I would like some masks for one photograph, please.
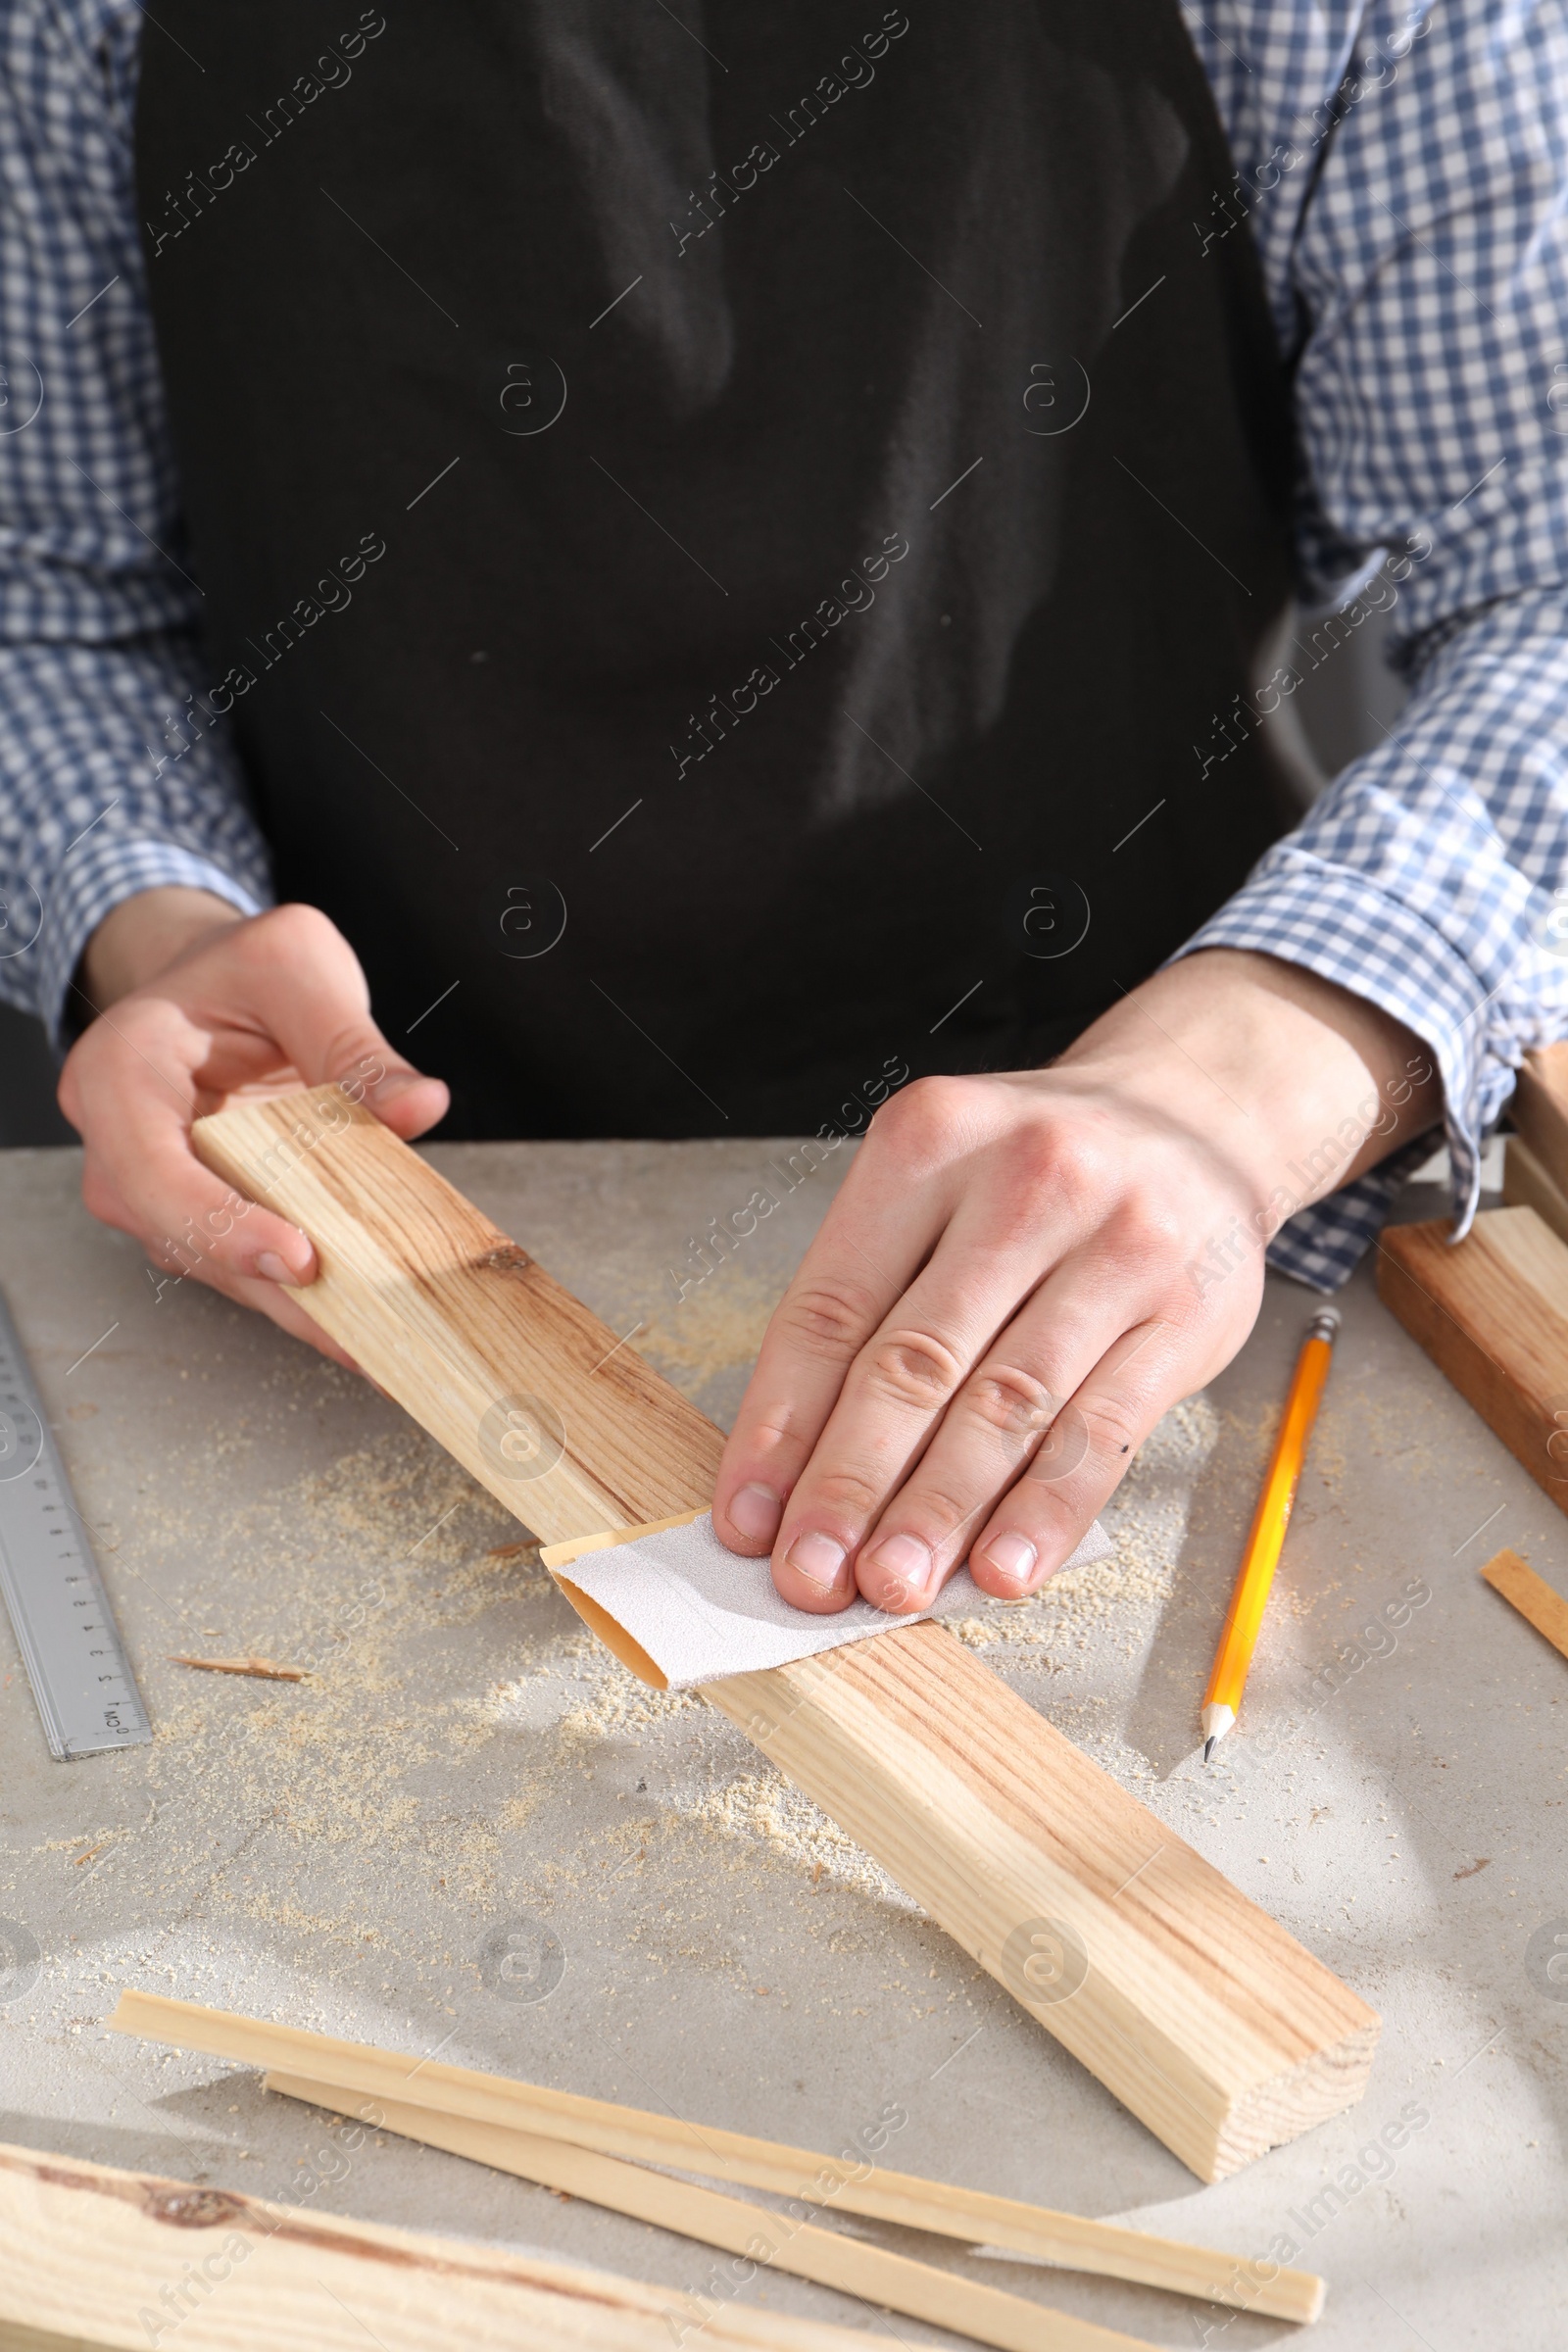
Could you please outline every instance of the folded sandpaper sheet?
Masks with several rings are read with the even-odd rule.
[[[745,1559],[722,1544],[707,1512],[691,1521],[558,1564],[544,1558],[568,1598],[635,1672],[656,1686],[677,1690],[734,1675],[770,1668],[920,1621],[971,1614],[988,1600],[963,1567],[948,1581],[927,1610],[910,1615],[890,1616],[858,1598],[838,1614],[818,1616],[794,1608],[776,1592],[767,1558]],[[1113,1546],[1096,1521],[1064,1566],[1080,1566],[1108,1555]]]

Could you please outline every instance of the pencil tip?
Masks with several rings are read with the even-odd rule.
[[[1205,1764],[1210,1760],[1217,1736],[1207,1738],[1204,1742],[1203,1757]]]

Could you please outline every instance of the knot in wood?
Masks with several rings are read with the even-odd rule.
[[[244,2201],[226,2191],[194,2187],[150,2190],[144,2202],[144,2208],[150,2218],[178,2227],[194,2229],[212,2228],[234,2220],[244,2212]]]
[[[505,1273],[526,1271],[532,1262],[528,1253],[517,1246],[509,1242],[486,1253],[475,1261],[478,1270],[493,1270]]]

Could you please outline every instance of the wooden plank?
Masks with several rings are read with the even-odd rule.
[[[710,1501],[723,1442],[720,1432],[522,1250],[377,1121],[332,1088],[259,1102],[236,1102],[193,1130],[197,1154],[238,1190],[291,1219],[315,1241],[323,1270],[311,1290],[294,1294],[314,1318],[535,1536],[550,1542],[692,1511]]]
[[[1453,1245],[1446,1220],[1387,1228],[1379,1245],[1379,1296],[1558,1506],[1568,1510],[1568,1248],[1529,1206],[1512,1206],[1481,1213],[1465,1241]]]
[[[1536,1631],[1568,1659],[1568,1601],[1508,1547],[1503,1548],[1481,1568],[1482,1577],[1524,1617]]]
[[[714,2352],[864,2352],[864,2332],[685,2297],[674,2290],[455,2240],[447,2240],[13,2146],[0,2145],[0,2339],[25,2345],[33,2335],[97,2352],[142,2352],[165,2337],[187,2352],[360,2352],[372,2340],[388,2352],[667,2352],[690,2336]]]
[[[704,1691],[905,1886],[1032,2014],[1205,2180],[1221,2178],[1360,2097],[1376,2041],[1376,2015],[1200,1855],[1051,1726],[939,1624],[929,1623],[743,1681],[787,1683],[787,1698],[761,1713],[740,1679]]]
[[[1556,1044],[1527,1055],[1518,1073],[1514,1094],[1508,1105],[1509,1117],[1534,1156],[1559,1189],[1568,1195],[1568,1042]]]
[[[1505,1204],[1531,1206],[1562,1241],[1568,1242],[1568,1192],[1564,1191],[1522,1135],[1514,1134],[1506,1139],[1502,1192]]]
[[[300,2080],[331,2084],[383,2107],[399,2104],[561,2140],[639,2163],[667,2166],[977,2243],[1004,2247],[1055,2265],[1143,2283],[1298,2322],[1314,2320],[1321,2312],[1325,2283],[1313,2274],[1282,2269],[1259,2280],[1245,2258],[874,2166],[856,2149],[840,2158],[673,2117],[384,2049],[131,1988],[123,1992],[109,2023],[113,2030],[270,2069],[285,2088]]]
[[[774,2270],[802,2278],[1007,2352],[1156,2352],[1148,2343],[823,2228],[568,2142],[395,2101],[376,2102],[377,2127],[659,2227]],[[266,2086],[350,2116],[364,2103],[357,2092],[292,2076],[269,2074]]]
[[[1216,2179],[1352,2103],[1366,2085],[1379,2021],[1358,1997],[1015,1695],[939,1624],[925,1623],[782,1668],[708,1686],[705,1692],[874,1856],[946,1930],[1203,2179]],[[233,1186],[294,1220],[316,1243],[322,1272],[299,1302],[536,1535],[551,1543],[694,1510],[711,1497],[721,1434],[383,1126],[330,1088],[269,1102],[237,1101],[194,1129],[198,1153]]]

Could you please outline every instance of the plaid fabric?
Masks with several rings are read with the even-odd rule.
[[[87,936],[116,903],[158,882],[206,887],[252,913],[268,901],[268,860],[221,727],[194,712],[204,683],[194,637],[202,601],[180,535],[177,489],[137,237],[130,157],[141,12],[128,0],[0,0],[0,997],[40,1013],[58,1040],[65,1024],[67,989]]]
[[[1346,769],[1190,945],[1259,949],[1315,970],[1395,1013],[1431,1047],[1443,1078],[1459,1231],[1475,1212],[1481,1139],[1501,1110],[1523,1053],[1568,1032],[1568,10],[1561,2],[1519,10],[1486,0],[1364,7],[1348,0],[1183,0],[1231,140],[1237,176],[1204,230],[1244,218],[1260,250],[1281,345],[1297,366],[1299,593],[1325,619],[1302,621],[1281,676],[1248,722],[1258,725],[1375,611],[1391,610],[1394,651],[1414,691],[1396,733]],[[1343,1282],[1369,1243],[1408,1163],[1402,1154],[1286,1224],[1269,1252],[1280,1267],[1323,1289]]]
[[[1299,456],[1297,547],[1304,618],[1273,683],[1195,753],[1195,792],[1241,727],[1265,726],[1310,668],[1335,657],[1372,612],[1393,608],[1394,648],[1414,691],[1397,732],[1345,771],[1191,944],[1262,950],[1311,968],[1394,1012],[1429,1045],[1442,1074],[1460,1226],[1474,1213],[1481,1146],[1524,1051],[1568,1032],[1568,3],[1181,0],[1231,143],[1236,174],[1193,227],[1202,249],[1230,233],[1255,239],[1281,344],[1295,368]],[[250,912],[268,902],[268,862],[223,722],[203,710],[195,634],[202,593],[189,573],[134,221],[130,139],[142,15],[133,0],[0,0],[0,691],[10,723],[0,744],[0,997],[38,1011],[61,1036],[68,981],[90,930],[117,901],[155,882],[196,883]],[[1325,1289],[1345,1279],[1372,1237],[1401,1169],[1397,1160],[1292,1219],[1270,1249],[1274,1263]]]

